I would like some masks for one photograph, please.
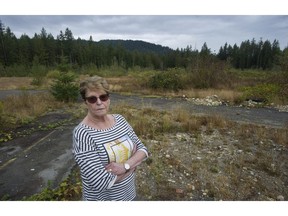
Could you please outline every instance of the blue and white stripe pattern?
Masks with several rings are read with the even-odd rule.
[[[108,154],[105,148],[105,144],[113,141],[119,139],[124,136],[128,136],[137,147],[137,151],[142,149],[148,157],[147,149],[136,135],[132,128],[123,116],[118,114],[113,114],[116,122],[114,126],[108,129],[100,130],[95,129],[81,123],[77,126],[75,128],[73,132],[73,153],[76,161],[80,168],[83,188],[83,200],[117,200],[119,201],[132,200],[136,197],[135,180],[135,174],[133,173],[120,182],[113,183],[117,176],[106,171],[104,167],[110,162],[109,159]]]

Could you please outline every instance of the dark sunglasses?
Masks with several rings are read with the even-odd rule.
[[[106,94],[102,95],[98,96],[100,97],[93,96],[87,97],[84,99],[88,101],[88,102],[92,104],[97,102],[97,98],[98,98],[103,102],[107,101],[109,98],[109,94]]]

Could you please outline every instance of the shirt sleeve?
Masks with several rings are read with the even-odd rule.
[[[132,141],[136,146],[137,151],[143,151],[146,155],[146,160],[149,156],[149,153],[147,148],[139,138],[134,131],[132,127],[127,121],[126,119],[125,119],[128,129],[129,127],[129,131],[128,135]]]
[[[101,162],[98,154],[96,149],[93,149],[89,143],[90,140],[88,135],[83,131],[74,131],[73,136],[73,153],[77,164],[79,165],[83,182],[95,190],[100,191],[111,188],[115,182],[117,176],[113,174],[106,171],[105,168]]]

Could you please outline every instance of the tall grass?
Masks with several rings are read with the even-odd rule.
[[[28,123],[34,120],[35,118],[44,114],[50,110],[57,109],[64,106],[65,104],[58,102],[48,93],[39,93],[31,94],[24,91],[19,95],[13,95],[9,96],[2,101],[1,102],[1,108],[0,129],[3,130],[3,129],[8,130],[9,128],[13,128],[22,124]]]
[[[196,131],[203,126],[207,126],[207,128],[212,130],[215,126],[216,127],[220,128],[225,127],[230,123],[224,119],[218,116],[195,116],[188,111],[184,108],[180,107],[176,107],[170,111],[160,111],[146,105],[142,105],[141,109],[137,109],[131,106],[124,103],[121,103],[111,107],[111,112],[116,113],[120,113],[125,116],[132,126],[137,134],[146,138],[155,139],[159,135],[167,133],[171,133],[176,131],[181,132],[186,132],[188,133]]]
[[[4,90],[19,89],[31,89],[33,88],[32,81],[33,78],[27,77],[0,77],[0,90]]]

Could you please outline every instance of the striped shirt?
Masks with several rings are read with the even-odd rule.
[[[99,130],[88,126],[82,123],[76,126],[73,132],[73,152],[76,162],[80,168],[83,190],[83,200],[120,200],[118,201],[132,200],[136,197],[135,178],[134,172],[121,181],[114,183],[117,177],[117,176],[105,170],[105,166],[111,162],[124,163],[131,155],[135,144],[138,150],[144,151],[148,157],[147,149],[136,135],[133,129],[122,115],[117,114],[113,114],[115,121],[115,123],[113,127],[103,130]]]

